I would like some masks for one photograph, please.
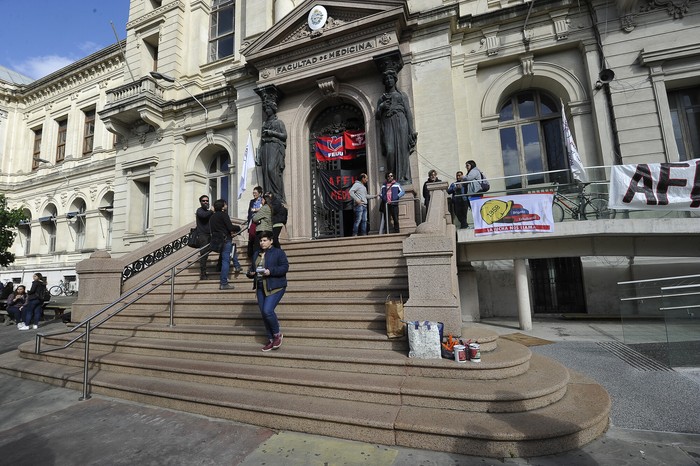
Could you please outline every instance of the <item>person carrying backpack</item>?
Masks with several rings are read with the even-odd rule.
[[[48,301],[47,297],[50,297],[42,274],[38,272],[33,275],[33,281],[30,289],[27,293],[27,304],[23,307],[24,317],[24,321],[17,324],[18,330],[29,330],[30,328],[37,329],[38,327],[38,323],[42,313],[42,307],[45,301]]]

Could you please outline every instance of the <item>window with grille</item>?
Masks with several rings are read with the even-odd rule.
[[[234,34],[235,30],[234,26],[235,16],[235,1],[231,0],[214,0],[212,4],[212,8],[209,39],[209,61],[212,62],[234,54]]]

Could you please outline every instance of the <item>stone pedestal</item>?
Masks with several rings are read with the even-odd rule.
[[[80,322],[93,315],[102,308],[118,299],[121,294],[121,280],[123,268],[122,262],[111,258],[110,254],[105,251],[96,251],[87,259],[80,262],[75,266],[80,278],[80,290],[77,300],[73,303],[71,311],[71,322]]]

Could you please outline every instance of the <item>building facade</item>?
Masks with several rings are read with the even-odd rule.
[[[0,184],[12,208],[22,208],[28,218],[17,230],[15,266],[1,275],[28,283],[33,270],[49,271],[49,282],[74,278],[74,265],[98,249],[121,255],[192,221],[200,194],[227,199],[232,214],[245,219],[252,186],[262,182],[261,167],[244,170],[244,153],[249,137],[258,150],[266,117],[262,102],[274,99],[277,117],[286,129],[283,196],[289,207],[288,240],[297,240],[347,235],[352,212],[330,205],[331,196],[361,172],[369,174],[369,193],[377,194],[388,168],[375,112],[386,91],[383,76],[389,68],[397,73],[397,88],[408,97],[418,144],[408,160],[410,180],[402,182],[408,194],[399,209],[402,231],[411,232],[422,217],[420,190],[431,168],[447,181],[471,159],[491,178],[494,192],[571,182],[561,123],[565,115],[575,136],[581,158],[595,179],[605,181],[613,164],[685,161],[700,157],[700,46],[695,38],[700,30],[700,4],[690,0],[620,1],[616,2],[412,0],[345,1],[241,0],[131,0],[126,40],[30,84],[0,81]],[[536,312],[607,312],[614,306],[616,281],[663,273],[665,264],[675,272],[697,270],[696,252],[606,246],[603,251],[575,247],[576,237],[597,238],[611,223],[622,237],[655,233],[667,219],[631,213],[629,222],[599,220],[596,225],[562,228],[555,244],[527,256],[517,250],[539,250],[509,237],[494,245],[477,240],[470,231],[459,230],[458,255],[464,320],[515,313],[514,258],[526,259]],[[316,153],[316,142],[350,132],[362,132],[364,147],[349,160],[320,160]],[[671,214],[683,232],[692,233],[693,214]],[[370,204],[370,229],[376,232],[381,219],[375,205]],[[238,187],[244,177],[249,187],[239,200]]]

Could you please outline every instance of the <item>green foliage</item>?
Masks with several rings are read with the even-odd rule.
[[[15,234],[11,229],[16,227],[23,218],[24,216],[21,209],[8,210],[5,195],[0,193],[0,266],[6,266],[14,262],[15,257],[14,254],[8,251],[14,240]]]

